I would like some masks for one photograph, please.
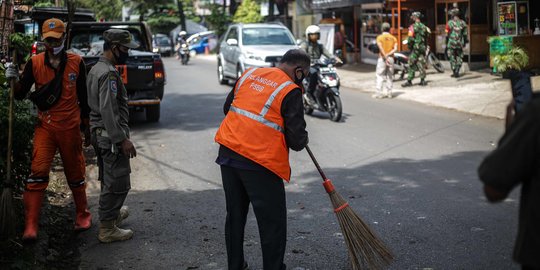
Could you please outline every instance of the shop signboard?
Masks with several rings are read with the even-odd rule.
[[[499,35],[517,35],[518,33],[517,16],[517,12],[516,8],[517,6],[516,2],[504,2],[498,3],[499,31]]]

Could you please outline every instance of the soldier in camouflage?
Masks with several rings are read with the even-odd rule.
[[[427,40],[429,31],[427,27],[420,21],[421,13],[419,12],[412,12],[411,18],[414,22],[409,28],[407,43],[409,48],[411,51],[409,58],[409,67],[407,81],[406,83],[402,84],[402,87],[408,87],[412,86],[412,80],[414,77],[415,71],[419,72],[421,81],[419,85],[424,86],[428,84],[425,80],[426,74],[425,69],[426,61],[425,54],[426,56]]]
[[[447,39],[447,53],[451,66],[453,73],[450,77],[459,77],[459,72],[461,68],[463,56],[463,48],[468,42],[467,25],[464,21],[460,19],[459,14],[459,9],[455,8],[450,11],[450,14],[453,18],[448,22],[446,27]]]

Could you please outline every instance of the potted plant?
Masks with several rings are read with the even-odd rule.
[[[531,74],[529,71],[525,70],[529,62],[529,58],[526,51],[522,47],[512,46],[506,52],[497,55],[493,57],[493,66],[495,67],[496,71],[502,74],[504,78],[511,80],[512,94],[514,99],[516,112],[520,110],[526,102],[530,100],[532,96],[532,88],[530,80]]]

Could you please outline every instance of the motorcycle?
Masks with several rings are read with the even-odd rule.
[[[340,80],[335,67],[336,60],[332,59],[320,59],[313,62],[311,66],[318,70],[317,75],[318,80],[312,96],[306,92],[304,92],[303,97],[304,113],[308,115],[312,114],[315,109],[323,112],[328,112],[332,121],[336,122],[340,121],[342,114],[342,105],[339,92]],[[309,78],[303,80],[304,89],[308,89],[309,85]]]
[[[410,51],[403,51],[394,53],[394,60],[395,62],[394,67],[395,73],[401,72],[400,79],[403,80],[405,76],[408,72],[409,67],[408,60],[409,62]],[[434,53],[430,50],[430,46],[427,45],[425,58],[427,63],[440,73],[444,73],[444,67],[440,61]],[[407,44],[407,40],[403,40],[403,44]]]
[[[181,61],[182,65],[187,65],[190,57],[190,51],[187,43],[181,43],[178,50],[179,57]]]

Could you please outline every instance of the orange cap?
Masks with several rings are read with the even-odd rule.
[[[42,38],[45,39],[50,37],[58,39],[62,37],[62,36],[65,32],[65,25],[60,19],[54,18],[52,18],[47,20],[43,23],[42,30]]]

